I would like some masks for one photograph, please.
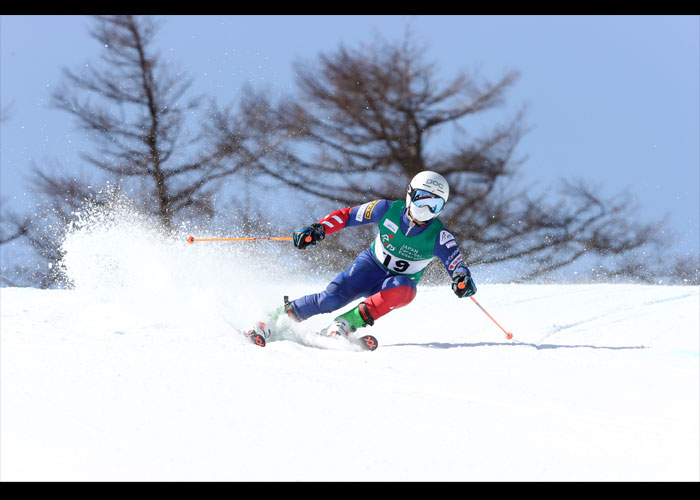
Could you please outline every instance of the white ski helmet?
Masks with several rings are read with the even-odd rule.
[[[424,223],[436,217],[440,212],[447,201],[449,194],[449,187],[445,178],[441,175],[432,171],[424,171],[417,174],[411,181],[408,187],[406,199],[407,215],[409,218],[419,223]]]

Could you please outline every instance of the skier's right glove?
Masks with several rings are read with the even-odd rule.
[[[299,249],[303,249],[310,245],[315,245],[316,242],[324,239],[325,235],[325,228],[322,224],[314,223],[307,227],[299,230],[295,230],[293,234],[293,245]]]
[[[452,288],[455,294],[460,298],[472,296],[476,293],[476,287],[472,278],[464,273],[455,273],[453,276]]]

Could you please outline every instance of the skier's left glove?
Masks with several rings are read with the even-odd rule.
[[[315,245],[316,242],[324,239],[325,235],[325,228],[322,224],[314,223],[307,227],[299,230],[295,230],[293,234],[293,240],[294,246],[300,249],[303,249],[310,245]]]
[[[453,276],[452,288],[454,292],[459,298],[473,296],[476,292],[476,287],[472,278],[468,275],[464,273],[455,273]]]

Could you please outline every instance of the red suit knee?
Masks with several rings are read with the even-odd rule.
[[[415,289],[410,286],[404,285],[381,291],[371,296],[364,301],[373,320],[375,320],[393,310],[404,306],[410,303],[416,295]]]

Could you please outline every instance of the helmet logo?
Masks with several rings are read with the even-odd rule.
[[[443,184],[440,182],[436,180],[432,179],[428,179],[425,183],[427,185],[434,185],[438,187],[440,189],[444,189]]]

